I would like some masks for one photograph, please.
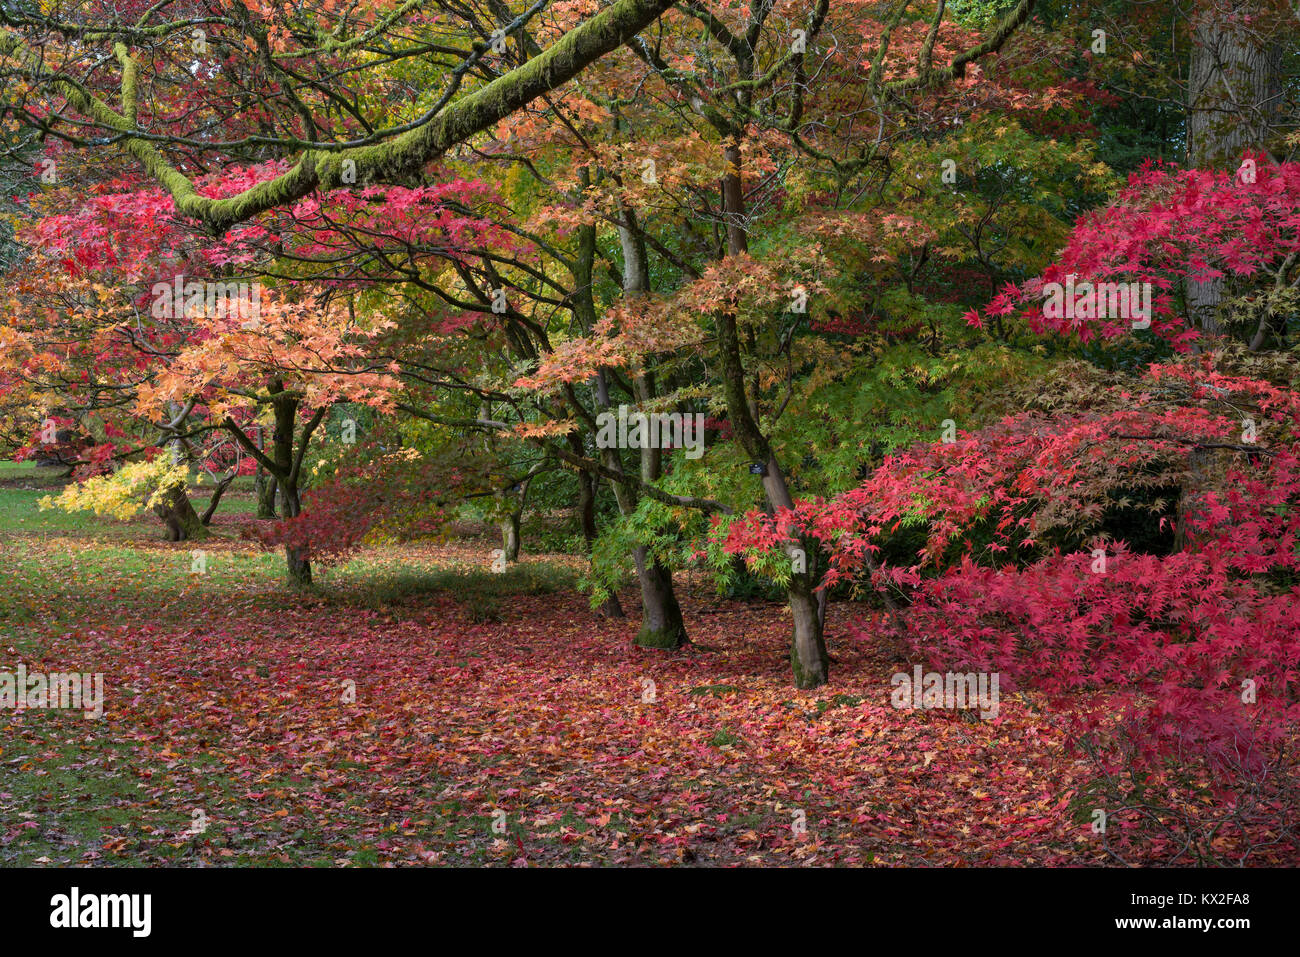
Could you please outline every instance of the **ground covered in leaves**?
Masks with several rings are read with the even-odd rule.
[[[1004,697],[998,717],[891,708],[889,676],[910,668],[885,641],[849,637],[850,609],[838,607],[830,629],[834,684],[814,692],[796,692],[789,682],[788,621],[780,604],[721,602],[700,584],[683,582],[683,603],[695,645],[673,655],[634,648],[635,619],[597,619],[572,584],[579,565],[571,556],[531,557],[502,576],[489,573],[488,542],[377,548],[300,594],[281,586],[281,558],[226,538],[207,543],[207,573],[192,574],[191,546],[151,541],[148,522],[78,525],[34,511],[35,491],[1,489],[0,670],[103,672],[107,712],[101,721],[59,711],[6,712],[0,748],[0,864],[779,864],[936,865],[1104,863],[1104,851],[1068,804],[1083,769],[1064,752],[1061,736],[1022,699]]]

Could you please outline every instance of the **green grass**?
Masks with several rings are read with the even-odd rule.
[[[0,487],[0,534],[22,534],[59,535],[73,532],[92,533],[113,538],[120,533],[129,534],[126,530],[107,525],[88,512],[69,513],[58,509],[41,510],[37,504],[38,499],[51,492],[11,487]],[[123,527],[129,523],[114,523]]]
[[[38,501],[46,496],[56,497],[66,481],[62,476],[64,470],[56,468],[38,468],[31,462],[17,463],[0,460],[0,536],[17,535],[91,537],[102,540],[144,540],[161,537],[161,524],[147,511],[129,520],[123,521],[97,516],[88,511],[67,512],[59,508],[40,509]],[[223,496],[211,527],[216,534],[234,534],[234,525],[255,516],[256,500],[252,492],[252,476],[240,476]],[[192,486],[190,499],[201,513],[206,508],[213,485],[205,475],[203,483]]]
[[[125,521],[38,507],[36,503],[46,493],[38,489],[0,488],[0,539],[15,533],[40,540],[76,538],[77,548],[0,549],[0,572],[11,584],[0,592],[0,622],[12,627],[35,621],[73,625],[100,614],[109,604],[133,613],[148,610],[159,624],[183,623],[197,589],[210,601],[221,601],[237,594],[271,611],[287,599],[284,559],[280,551],[222,547],[221,538],[233,538],[233,528],[219,517],[213,527],[215,539],[176,543],[162,542],[160,525],[148,515]],[[577,576],[566,567],[544,563],[511,564],[503,574],[481,569],[449,568],[408,558],[398,565],[362,556],[320,575],[312,590],[318,597],[341,606],[381,609],[438,594],[454,595],[481,622],[500,621],[502,602],[512,596],[551,594],[574,588]]]
[[[478,606],[499,607],[500,601],[510,596],[552,594],[576,587],[576,575],[567,568],[545,563],[511,564],[502,574],[480,569],[469,570],[431,566],[409,565],[394,573],[387,566],[382,569],[364,559],[358,559],[343,567],[333,585],[348,589],[350,602],[373,608],[401,603],[434,593],[454,593],[462,602]]]
[[[201,781],[202,797],[178,803],[158,802],[141,808],[141,791],[147,789],[134,772],[139,762],[131,747],[104,734],[77,733],[99,722],[86,722],[79,716],[51,712],[41,717],[59,731],[50,737],[65,740],[54,748],[15,757],[11,749],[4,753],[11,763],[20,762],[20,773],[6,778],[0,793],[0,819],[11,825],[29,821],[38,826],[24,828],[19,839],[0,850],[0,865],[24,866],[80,860],[82,852],[112,843],[116,850],[103,856],[117,866],[143,866],[144,860],[132,852],[149,845],[151,864],[182,864],[195,856],[190,831],[196,820],[207,820],[201,836],[217,842],[221,861],[235,865],[280,866],[332,866],[339,858],[351,858],[355,864],[375,863],[373,850],[339,847],[338,812],[329,824],[308,806],[295,806],[295,815],[281,819],[270,812],[275,805],[248,807],[240,788],[221,772],[218,760],[189,759],[184,769],[174,774],[154,772],[147,787],[162,790],[182,777]],[[269,778],[258,786],[273,795],[288,795],[302,782]],[[343,818],[344,825],[359,826],[365,818],[363,809]],[[283,859],[287,847],[294,852],[289,862]]]
[[[711,736],[709,743],[715,747],[734,747],[742,743],[742,739],[737,736],[727,728],[721,728]]]
[[[61,477],[65,469],[59,468],[38,468],[34,462],[15,462],[7,460],[0,460],[0,484],[18,483],[35,487],[58,487],[66,481]]]

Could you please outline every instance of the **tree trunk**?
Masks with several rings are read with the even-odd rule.
[[[280,380],[271,380],[269,393],[282,396],[272,401],[275,421],[275,430],[273,438],[272,458],[276,465],[282,517],[287,520],[295,518],[302,512],[294,467],[293,449],[295,420],[298,404],[297,398],[285,396],[283,384]],[[288,573],[291,583],[298,585],[309,585],[312,580],[309,551],[305,546],[292,546],[286,542],[285,553]],[[309,437],[304,435],[303,441],[308,441]]]
[[[585,471],[577,471],[579,491],[576,507],[577,515],[588,555],[591,556],[598,533],[595,517],[595,486],[591,474]],[[625,613],[616,594],[611,592],[608,598],[597,607],[596,612],[599,616],[612,619],[620,619],[625,617]],[[573,432],[569,435],[570,446],[574,453],[580,456],[584,454],[583,442],[577,433]]]
[[[827,683],[829,658],[824,636],[824,599],[824,593],[816,593],[807,574],[794,575],[788,588],[788,599],[793,619],[793,633],[790,660],[795,686],[801,689],[815,688]]]
[[[670,569],[654,558],[645,546],[635,547],[633,556],[642,595],[642,625],[634,642],[640,647],[658,649],[673,649],[689,642],[680,606],[675,596]],[[649,290],[650,277],[644,241],[636,228],[635,214],[628,210],[621,210],[622,222],[619,226],[620,242],[624,256],[623,289],[626,298],[643,297]],[[655,448],[640,448],[639,453],[639,470],[642,481],[649,483],[658,480],[662,473],[662,450]],[[633,386],[638,403],[646,403],[653,397],[654,385],[650,373],[635,376]],[[621,513],[626,515],[635,510],[638,496],[625,487],[615,486]],[[606,450],[606,463],[622,472],[622,459],[616,450]],[[601,388],[602,407],[609,408],[607,390]]]
[[[670,569],[651,557],[646,547],[640,546],[634,550],[634,558],[642,593],[642,624],[635,641],[639,647],[657,649],[673,649],[689,642],[680,607],[675,597]]]
[[[292,583],[298,585],[310,585],[312,581],[312,571],[309,559],[309,550],[304,546],[296,546],[285,543],[285,554],[288,573]],[[281,490],[281,507],[284,518],[289,519],[297,517],[302,511],[297,488],[282,483]]]
[[[1262,36],[1257,26],[1250,22],[1254,3],[1248,1],[1219,0],[1194,18],[1186,120],[1188,165],[1199,169],[1238,170],[1244,151],[1264,151],[1277,128],[1282,100],[1282,50],[1276,41]],[[1223,330],[1216,311],[1223,294],[1223,279],[1217,278],[1204,281],[1188,280],[1186,289],[1189,318],[1207,336],[1220,336]]]
[[[574,314],[584,334],[589,336],[597,320],[593,292],[593,270],[597,245],[595,225],[587,224],[579,228],[579,249],[572,265],[575,291],[573,299]],[[580,525],[590,562],[597,536],[595,482],[594,476],[581,470],[578,474],[579,494],[577,506]],[[597,614],[609,618],[622,618],[626,616],[617,596],[612,591],[608,598],[597,609]],[[578,433],[570,433],[568,440],[572,451],[579,456],[585,456],[584,442]],[[603,408],[608,408],[607,392],[603,386],[603,376],[597,375],[597,382],[601,383],[594,391],[598,405],[603,402]],[[591,184],[590,168],[584,167],[580,171],[580,182],[584,188]]]
[[[642,599],[642,626],[635,641],[641,647],[670,649],[689,642],[681,610],[674,594],[670,571],[649,555],[648,549],[643,546],[634,549],[633,557]],[[630,515],[636,510],[637,496],[622,482],[614,482],[613,487],[621,514]],[[622,462],[616,449],[602,450],[605,464],[610,469],[622,472]]]
[[[790,657],[795,686],[802,689],[816,688],[829,680],[829,658],[824,636],[825,608],[824,596],[816,592],[812,569],[816,565],[811,554],[814,543],[796,539],[791,543],[805,551],[804,572],[793,572],[786,590],[792,614],[793,631]],[[769,453],[762,482],[767,500],[774,510],[794,508],[794,502],[775,454]]]
[[[188,498],[187,489],[182,485],[176,485],[165,492],[161,501],[154,506],[154,512],[165,524],[165,538],[169,541],[181,541],[207,538],[210,533]]]
[[[256,515],[260,519],[273,519],[277,518],[275,504],[277,489],[277,480],[271,475],[259,464],[255,478],[255,489],[258,503]]]
[[[1200,168],[1236,169],[1246,151],[1266,151],[1285,119],[1280,107],[1284,104],[1282,47],[1277,38],[1251,21],[1259,0],[1217,0],[1194,18],[1187,109],[1187,148],[1190,165]]]
[[[303,458],[314,432],[321,424],[330,407],[327,403],[318,407],[297,438],[297,452],[295,456],[295,422],[300,403],[299,396],[285,390],[282,380],[273,376],[267,382],[267,400],[271,405],[274,421],[271,451],[267,453],[260,440],[257,444],[228,417],[223,425],[275,480],[281,500],[281,513],[284,520],[296,519],[301,513],[299,479]],[[285,550],[287,569],[291,583],[305,585],[312,582],[308,542],[293,546],[286,537]]]
[[[521,514],[517,509],[511,511],[500,520],[499,525],[502,535],[502,547],[506,562],[517,562],[520,549],[520,536]]]
[[[757,409],[746,389],[738,329],[735,314],[727,313],[718,318],[717,326],[723,385],[729,418],[735,435],[748,454],[763,467],[762,485],[767,500],[773,511],[792,508],[794,503],[777,457],[759,426]],[[790,656],[795,686],[802,689],[814,688],[827,683],[829,674],[829,660],[824,638],[825,607],[820,608],[811,574],[806,571],[793,573],[786,590],[794,624]],[[741,172],[742,156],[738,140],[733,137],[724,148],[727,170],[722,186],[729,256],[742,255],[748,250]],[[806,550],[811,544],[796,540],[791,543]],[[805,569],[814,564],[805,558]]]
[[[183,482],[165,489],[153,511],[164,522],[166,541],[178,541],[208,538],[209,531],[189,500],[186,486]],[[174,437],[168,444],[173,464],[180,465],[187,462],[185,443]],[[181,410],[178,404],[170,403],[169,408],[172,417],[177,416]]]

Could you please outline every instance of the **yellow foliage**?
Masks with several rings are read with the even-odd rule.
[[[38,503],[41,509],[59,508],[69,512],[83,510],[102,516],[106,515],[121,520],[128,519],[160,502],[165,493],[177,486],[184,486],[188,480],[188,467],[184,464],[172,464],[166,456],[159,456],[153,460],[126,464],[110,475],[100,476],[67,486],[57,497],[45,496]]]

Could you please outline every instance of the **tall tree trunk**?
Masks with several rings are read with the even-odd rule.
[[[717,321],[722,378],[729,419],[734,433],[747,453],[763,467],[762,486],[769,505],[774,510],[793,508],[794,503],[784,474],[774,450],[759,427],[756,403],[746,389],[739,334],[735,314],[725,313]],[[790,658],[795,686],[804,690],[826,684],[829,674],[829,659],[824,638],[824,606],[820,608],[811,574],[807,570],[791,574],[786,593],[794,622]],[[732,137],[724,148],[727,170],[722,187],[729,257],[747,253],[747,234],[741,173],[742,156],[738,138]],[[791,544],[806,550],[813,544],[796,539]],[[805,570],[814,564],[805,560]]]
[[[589,335],[596,322],[596,316],[593,292],[593,273],[596,249],[596,230],[594,225],[588,224],[580,227],[578,253],[573,262],[574,291],[573,304],[574,314],[584,334]],[[590,473],[581,470],[578,474],[579,488],[577,507],[579,521],[590,562],[594,552],[594,544],[597,538],[595,480]],[[611,592],[609,596],[597,609],[597,613],[603,617],[619,619],[626,616],[616,593]],[[579,456],[585,456],[584,439],[576,432],[572,432],[568,439],[572,451]],[[586,166],[580,170],[580,181],[584,188],[591,184],[591,172]]]
[[[683,616],[673,588],[671,570],[654,556],[647,547],[637,546],[633,555],[642,595],[642,625],[634,642],[642,648],[673,649],[689,642]],[[635,215],[629,210],[621,210],[622,222],[618,228],[624,258],[623,289],[625,297],[636,299],[649,292],[649,267],[644,242],[636,228]],[[662,449],[644,447],[639,450],[640,477],[646,484],[658,480],[662,473]],[[634,396],[640,404],[648,403],[654,394],[653,378],[648,372],[634,377]],[[636,496],[628,492],[620,501],[620,507],[627,501],[626,515],[635,508]],[[621,471],[621,457],[614,455]]]

